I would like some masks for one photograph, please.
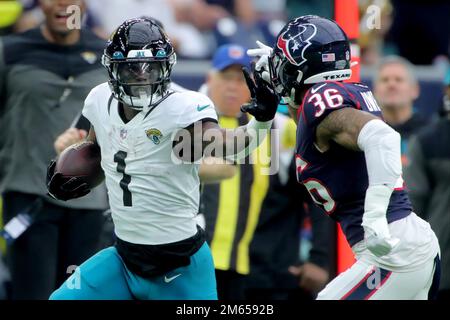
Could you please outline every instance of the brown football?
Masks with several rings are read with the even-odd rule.
[[[104,173],[101,167],[101,155],[99,146],[95,143],[91,141],[84,141],[67,148],[60,154],[56,162],[55,173],[60,173],[65,177],[80,177],[84,179],[91,189],[99,185],[104,179]]]

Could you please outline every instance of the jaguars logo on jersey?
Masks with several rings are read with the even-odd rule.
[[[149,139],[155,144],[158,145],[160,142],[163,136],[159,129],[153,128],[150,129],[146,130],[146,134]]]

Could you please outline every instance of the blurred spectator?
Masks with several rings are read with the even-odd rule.
[[[256,13],[254,9],[253,1],[249,0],[205,0],[203,1],[210,5],[215,5],[219,6],[223,8],[231,15],[237,18],[237,20],[245,24],[250,25],[255,23],[257,18]]]
[[[278,174],[270,177],[269,189],[263,203],[258,221],[250,247],[250,272],[247,282],[247,298],[262,300],[288,300],[297,301],[303,299],[313,299],[316,295],[328,282],[330,277],[331,249],[334,222],[316,206],[311,203],[309,195],[304,187],[297,182],[293,149],[295,145],[295,124],[282,126],[280,135],[282,154],[280,154],[280,170]],[[307,261],[300,261],[300,250],[299,231],[308,215],[312,228],[312,243]],[[286,134],[293,129],[294,138],[292,144],[288,145],[290,139],[285,139]]]
[[[438,237],[441,249],[441,278],[438,299],[446,300],[450,301],[450,69],[445,80],[446,89],[440,121],[423,130],[410,142],[408,154],[410,162],[404,171],[404,177],[409,189],[409,194],[413,204],[416,213],[429,222],[434,231]]]
[[[45,16],[41,9],[39,4],[40,0],[21,0],[23,7],[24,11],[15,24],[14,29],[15,32],[23,32],[36,27],[45,21]],[[101,37],[105,38],[107,35],[99,28],[98,23],[87,9],[83,16],[82,25],[84,27],[90,28],[92,30]]]
[[[333,19],[334,5],[334,0],[324,0],[320,1],[310,0],[286,0],[286,11],[288,14],[288,18],[289,20],[299,16],[312,14],[317,15],[328,18]]]
[[[233,15],[234,7],[234,1],[217,1],[195,0],[169,0],[171,3],[175,11],[176,18],[178,22],[191,24],[200,30],[205,31],[212,30],[220,19]]]
[[[0,36],[5,35],[12,32],[13,26],[16,21],[20,15],[22,11],[22,6],[20,2],[16,0],[4,0],[0,2]]]
[[[280,20],[287,20],[286,7],[286,0],[274,0],[270,1],[260,0],[252,0],[253,6],[257,16],[257,19],[261,21],[267,21],[275,19]]]
[[[441,58],[448,62],[450,39],[450,5],[449,1],[436,1],[432,2],[423,0],[416,1],[391,0],[394,10],[393,22],[388,37],[391,42],[397,46],[398,50],[398,54],[406,58],[414,64],[427,65],[438,62]]]
[[[88,7],[106,34],[110,35],[124,20],[144,16],[151,16],[157,18],[164,25],[166,30],[176,49],[178,55],[190,58],[201,58],[209,55],[210,47],[204,37],[195,26],[182,21],[178,22],[176,16],[176,8],[174,8],[174,0],[98,0],[87,2]],[[210,19],[206,15],[204,19]]]
[[[358,43],[360,47],[361,63],[364,65],[373,65],[379,62],[379,61],[383,55],[392,54],[396,53],[396,49],[389,43],[384,42],[387,33],[390,29],[392,22],[392,6],[389,0],[365,0],[359,2],[360,19]],[[379,13],[379,16],[374,16]]]
[[[87,29],[68,29],[66,7],[74,3],[84,9],[84,2],[80,0],[41,0],[40,4],[45,16],[44,25],[20,34],[7,36],[0,39],[0,113],[0,119],[4,144],[0,152],[0,190],[3,194],[3,218],[5,224],[20,213],[30,213],[32,222],[22,235],[9,245],[7,252],[7,261],[12,280],[12,299],[46,299],[65,279],[70,266],[79,265],[96,251],[104,219],[103,212],[107,205],[105,188],[94,189],[86,198],[64,202],[54,200],[48,197],[45,181],[47,165],[56,156],[53,146],[54,139],[71,124],[80,112],[85,98],[90,90],[107,79],[99,60],[104,48],[104,42]]]
[[[406,59],[396,56],[389,56],[381,60],[376,69],[373,82],[375,97],[381,107],[384,120],[393,128],[401,134],[402,142],[402,164],[406,166],[407,162],[405,154],[410,136],[417,132],[428,124],[428,120],[419,113],[414,113],[413,103],[418,98],[420,90],[417,80],[415,76],[413,66]]]
[[[253,25],[261,18],[259,14],[268,13],[270,12],[271,16],[278,13],[278,9],[280,9],[280,1],[283,11],[284,9],[284,0],[275,0],[270,2],[259,0],[175,0],[170,0],[182,14],[182,21],[188,21],[197,27],[204,30],[214,28],[217,22],[221,19],[226,17],[230,17],[245,25]],[[254,8],[256,4],[258,7]]]
[[[276,36],[284,25],[285,15],[284,8],[285,0],[266,1],[256,0],[235,0],[231,1],[225,0],[195,0],[199,3],[207,3],[209,8],[220,8],[226,14],[221,17],[215,16],[217,18],[214,24],[212,43],[215,43],[216,47],[229,43],[238,44],[244,47],[254,43],[259,40],[272,45]],[[205,20],[204,16],[197,13],[200,21]],[[183,0],[174,0],[172,1],[187,2]],[[193,12],[190,16],[196,16]],[[200,12],[200,10],[194,10]]]

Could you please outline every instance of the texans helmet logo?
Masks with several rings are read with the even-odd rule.
[[[304,53],[307,48],[311,45],[311,39],[317,34],[317,29],[315,25],[308,23],[299,25],[295,25],[295,21],[287,26],[287,30],[280,35],[278,39],[277,44],[278,48],[282,50],[284,54],[291,63],[298,66],[304,63],[306,60],[304,57]],[[297,55],[296,51],[301,50],[301,55]]]

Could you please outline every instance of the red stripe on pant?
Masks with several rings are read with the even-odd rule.
[[[365,275],[363,279],[359,282],[348,292],[339,300],[345,300],[357,289],[368,279],[370,275],[372,275],[374,271],[374,267],[372,267],[372,269]]]
[[[372,290],[372,292],[363,299],[365,300],[369,300],[369,298],[375,294],[384,284],[389,278],[391,276],[392,272],[389,272],[381,282],[379,286],[376,286],[374,290]]]
[[[392,272],[382,269],[380,269],[382,274],[384,273],[383,277],[379,285],[376,285],[375,288],[371,289],[367,286],[366,282],[370,276],[372,276],[375,272],[375,267],[372,267],[369,271],[363,278],[362,280],[357,283],[354,287],[341,298],[341,300],[352,299],[368,300],[372,296],[382,287],[389,278],[391,276]],[[364,292],[367,290],[369,292]]]

